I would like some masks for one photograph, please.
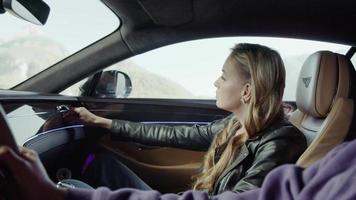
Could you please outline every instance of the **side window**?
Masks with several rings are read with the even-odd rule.
[[[130,77],[132,84],[132,89],[130,95],[126,98],[151,98],[186,99],[215,99],[215,91],[214,82],[221,72],[222,66],[229,52],[230,45],[222,45],[218,48],[204,40],[176,44],[164,47],[141,54],[115,64],[105,69],[104,71],[113,70],[117,70],[125,73]],[[62,92],[62,94],[69,95],[78,95],[80,84],[76,84]]]
[[[215,99],[215,88],[213,84],[216,78],[220,75],[222,66],[229,52],[229,48],[220,48],[215,51],[203,51],[204,47],[200,45],[191,44],[196,42],[183,43],[165,47],[133,57],[110,67],[106,70],[118,70],[124,72],[131,78],[132,84],[132,91],[128,98],[159,98],[182,99]]]
[[[215,99],[215,92],[214,81],[220,76],[222,67],[233,46],[238,43],[256,43],[267,46],[276,50],[280,53],[285,64],[286,72],[286,85],[284,99],[286,101],[295,101],[295,97],[298,75],[301,67],[306,58],[311,54],[319,50],[328,50],[344,54],[349,48],[348,46],[312,41],[278,38],[256,37],[231,37],[227,38],[219,38],[198,40],[174,44],[150,51],[125,60],[108,67],[106,70],[117,70],[125,73],[130,77],[132,84],[131,92],[126,98],[157,98],[180,99]],[[61,94],[74,95],[80,95],[79,83],[63,92]]]

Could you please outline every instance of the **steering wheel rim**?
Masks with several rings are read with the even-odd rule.
[[[14,151],[18,152],[18,148],[12,132],[8,122],[7,119],[6,114],[0,102],[0,144],[1,146],[5,145],[13,149]]]

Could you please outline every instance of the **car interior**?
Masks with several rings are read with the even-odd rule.
[[[86,126],[77,121],[66,121],[62,116],[72,107],[84,106],[97,115],[109,118],[168,125],[204,125],[228,115],[226,111],[218,109],[213,99],[175,99],[125,98],[133,86],[125,73],[114,73],[113,83],[124,85],[126,89],[120,98],[114,98],[109,95],[115,94],[115,89],[109,89],[112,93],[102,96],[100,90],[96,88],[101,76],[109,75],[102,70],[119,61],[165,46],[181,42],[202,39],[233,36],[260,36],[294,38],[340,43],[351,46],[346,54],[319,49],[306,59],[299,73],[296,94],[296,101],[285,102],[287,106],[296,107],[296,110],[289,114],[289,121],[305,134],[309,146],[296,163],[303,167],[307,167],[321,158],[333,148],[344,141],[352,140],[356,137],[355,94],[355,69],[351,61],[356,50],[356,30],[352,26],[356,19],[355,10],[356,2],[352,0],[296,1],[272,0],[261,1],[251,0],[173,0],[169,1],[149,0],[101,0],[120,20],[120,25],[115,31],[24,81],[9,89],[0,89],[0,102],[6,112],[11,127],[15,134],[28,134],[27,139],[19,145],[33,149],[38,153],[51,179],[55,182],[69,178],[80,179],[87,162],[96,154],[111,154],[124,163],[153,188],[162,192],[179,192],[191,188],[192,176],[198,172],[205,152],[186,149],[152,146],[129,141],[111,141],[109,131],[99,128]],[[82,96],[65,96],[58,93],[86,78],[90,80],[82,88]],[[41,126],[34,132],[26,133],[33,117],[41,121]],[[41,0],[37,0],[45,11],[40,15],[35,15],[44,26],[47,19],[43,13],[51,14]]]
[[[298,160],[297,164],[301,166],[306,167],[310,165],[324,156],[329,151],[338,144],[345,140],[349,132],[351,123],[353,118],[354,108],[354,94],[352,85],[355,74],[354,66],[345,56],[325,51],[319,51],[307,58],[299,75],[297,90],[297,97],[296,102],[297,106],[297,110],[293,112],[289,119],[296,127],[303,132],[307,139],[308,147]]]

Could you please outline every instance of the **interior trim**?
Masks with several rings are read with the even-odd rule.
[[[34,150],[39,154],[43,153],[47,151],[55,148],[64,144],[74,142],[72,141],[79,140],[85,138],[85,134],[83,129],[83,125],[77,125],[73,126],[65,127],[41,133],[30,138],[24,142],[23,146]]]

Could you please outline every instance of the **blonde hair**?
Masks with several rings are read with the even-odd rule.
[[[282,99],[285,85],[285,70],[283,62],[278,52],[262,45],[242,43],[236,45],[232,50],[229,59],[235,59],[239,72],[250,82],[253,89],[251,91],[251,98],[248,104],[248,112],[244,122],[238,122],[235,118],[232,118],[221,132],[216,135],[209,149],[205,155],[203,163],[203,168],[200,174],[194,177],[193,189],[198,190],[203,190],[212,192],[219,177],[223,172],[235,159],[240,147],[245,143],[248,138],[252,138],[258,135],[260,131],[267,127],[275,120],[283,117]],[[246,133],[235,135],[235,131],[241,127],[241,123],[245,126]],[[216,156],[220,157],[215,164]]]

